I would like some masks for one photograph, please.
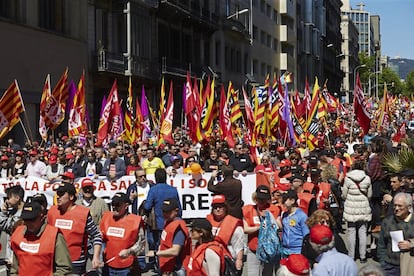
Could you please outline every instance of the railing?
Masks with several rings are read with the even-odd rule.
[[[100,72],[111,72],[115,73],[124,74],[127,69],[127,61],[126,57],[122,54],[118,53],[112,53],[102,49],[96,53],[97,61],[97,70]],[[159,63],[137,56],[132,56],[132,74],[152,79],[157,78],[160,74],[160,68]]]

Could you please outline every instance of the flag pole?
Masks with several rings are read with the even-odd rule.
[[[21,123],[22,128],[27,140],[29,143],[29,145],[32,145],[31,141],[28,135],[24,125],[22,121],[22,120],[19,119],[20,125]]]

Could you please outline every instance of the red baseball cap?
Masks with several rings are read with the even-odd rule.
[[[87,187],[94,187],[94,182],[89,178],[84,178],[81,183],[81,186],[82,188]]]
[[[38,154],[37,150],[34,150],[34,149],[30,151],[29,154],[30,156],[34,156],[38,155]]]
[[[2,155],[1,157],[1,161],[8,161],[9,159],[7,155]]]
[[[74,158],[74,155],[70,153],[68,154],[66,154],[65,158],[67,159],[65,160],[72,159]]]
[[[59,176],[64,177],[71,179],[74,179],[75,177],[74,173],[67,171],[65,172]]]
[[[309,262],[307,258],[301,254],[292,254],[287,258],[283,258],[285,259],[280,260],[280,264],[286,266],[289,271],[290,272],[296,275],[309,275],[310,269],[310,267]]]
[[[317,224],[310,229],[310,241],[314,243],[314,244],[323,245],[329,244],[332,240],[333,238],[333,234],[330,228],[325,225],[321,225]]]
[[[55,155],[51,155],[49,159],[49,164],[56,164],[57,162],[57,156]]]
[[[212,205],[215,204],[224,204],[226,200],[225,196],[223,195],[215,195],[214,197],[213,195],[212,201]]]
[[[279,166],[280,168],[285,167],[290,167],[291,165],[291,161],[287,159],[283,159],[285,160],[280,161]]]

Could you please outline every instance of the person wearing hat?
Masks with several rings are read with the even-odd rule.
[[[86,269],[87,238],[89,237],[93,246],[92,268],[96,269],[102,265],[100,258],[100,252],[102,244],[102,236],[93,220],[88,208],[74,204],[77,198],[74,185],[67,183],[61,183],[56,191],[57,199],[57,205],[53,205],[48,212],[47,220],[49,224],[58,228],[61,230],[66,240],[71,257],[72,265],[74,274],[81,274],[85,273]]]
[[[303,186],[306,180],[306,178],[300,173],[293,173],[289,180],[291,183],[292,191],[293,189],[296,193],[299,199],[299,205],[298,207],[304,211],[307,216],[311,215],[316,209],[317,211],[317,205],[316,200],[314,195],[306,191],[305,191]]]
[[[51,155],[49,159],[48,164],[46,167],[46,174],[45,172],[46,178],[50,181],[52,181],[58,178],[59,178],[60,175],[64,173],[64,166],[58,163],[57,160],[57,156],[55,155]]]
[[[195,248],[190,257],[186,270],[188,276],[197,276],[201,275],[210,276],[220,276],[224,270],[224,253],[225,249],[222,243],[216,241],[214,236],[212,233],[212,225],[207,219],[194,219],[191,228],[191,234],[192,240],[196,242]]]
[[[20,150],[21,151],[17,151],[15,155],[15,162],[13,166],[12,167],[12,175],[16,178],[24,177],[26,169],[27,165],[24,152]]]
[[[279,226],[282,230],[282,241],[283,251],[284,255],[296,254],[301,253],[303,238],[309,233],[309,229],[306,224],[307,216],[305,212],[300,208],[298,208],[298,195],[294,190],[290,190],[286,193],[282,194],[283,204],[286,209],[281,218],[277,220]]]
[[[145,242],[145,238],[142,217],[137,215],[128,213],[128,208],[130,204],[130,200],[126,194],[118,191],[112,198],[112,202],[111,203],[113,210],[112,212],[106,212],[100,222],[100,229],[102,233],[103,240],[106,245],[103,255],[106,264],[104,270],[107,271],[108,275],[128,275],[134,271],[137,268],[135,255],[136,256],[144,250]]]
[[[278,167],[280,169],[276,169],[274,175],[274,187],[276,187],[280,184],[289,184],[289,182],[288,178],[292,176],[291,170],[290,169],[291,165],[292,165],[290,160],[288,159],[284,159],[279,162]]]
[[[310,243],[312,247],[318,255],[316,259],[318,264],[313,267],[312,272],[312,276],[317,276],[336,275],[341,276],[357,275],[358,271],[357,265],[353,259],[347,255],[342,253],[338,252],[335,247],[335,240],[331,229],[328,226],[319,224],[312,227],[309,235]]]
[[[38,159],[38,152],[36,149],[32,149],[29,153],[30,160],[29,161],[27,165],[26,172],[25,176],[31,176],[38,177],[40,178],[44,176],[46,172],[46,164]]]
[[[104,199],[95,196],[94,192],[95,188],[93,180],[89,178],[84,178],[81,182],[82,198],[79,198],[76,202],[77,205],[85,206],[85,207],[89,208],[91,216],[92,216],[93,220],[98,227],[102,217],[105,212],[109,211],[108,205],[106,203]]]
[[[147,257],[151,257],[158,256],[159,272],[167,274],[174,273],[174,275],[185,275],[183,264],[188,263],[191,253],[191,240],[189,236],[189,231],[184,220],[179,217],[179,201],[175,198],[168,198],[163,200],[161,208],[165,222],[163,233],[161,236],[159,248],[155,250],[151,250],[147,252]]]
[[[259,270],[263,270],[264,275],[269,275],[265,273],[272,273],[274,268],[274,264],[266,264],[266,263],[262,265],[256,256],[255,252],[256,252],[258,245],[258,236],[260,228],[261,221],[264,217],[267,210],[271,213],[275,219],[280,215],[281,210],[276,206],[271,204],[271,197],[270,188],[265,185],[259,185],[253,195],[254,204],[247,205],[243,207],[243,217],[244,233],[248,235],[248,247],[246,265],[247,263],[247,275],[253,275],[257,274]]]
[[[168,151],[163,155],[161,159],[163,162],[166,168],[172,166],[172,161],[176,159],[176,158],[180,161],[180,165],[181,164],[183,160],[181,156],[181,155],[178,154],[179,150],[178,146],[170,144],[167,144],[166,150]],[[173,157],[177,157],[175,158],[171,158]]]
[[[46,194],[40,193],[36,193],[38,194],[33,195],[32,200],[40,204],[42,208],[42,212],[45,214],[47,214],[48,208],[48,204],[47,199],[45,195]]]
[[[170,163],[171,165],[166,168],[166,170],[167,174],[171,177],[175,177],[178,174],[183,174],[184,171],[182,166],[181,165],[179,157],[175,155],[172,155],[170,158]]]
[[[311,275],[311,271],[308,259],[304,256],[301,254],[292,254],[285,258],[280,261],[280,267],[277,272],[275,276],[307,276]]]
[[[233,175],[234,168],[230,165],[224,165],[221,167],[224,179],[221,182],[215,183],[216,178],[218,174],[218,171],[213,171],[207,187],[209,191],[215,194],[223,194],[225,197],[229,207],[229,214],[237,218],[242,219],[242,210],[243,202],[241,198],[242,196],[242,183],[239,179],[235,179]]]
[[[0,178],[5,178],[7,179],[11,177],[12,175],[11,167],[10,166],[9,161],[9,157],[6,155],[2,155],[0,159],[1,163],[0,170]]]
[[[10,275],[69,275],[72,271],[72,264],[66,242],[61,232],[56,227],[49,225],[45,222],[46,215],[43,211],[42,206],[36,201],[32,201],[24,204],[21,215],[24,225],[21,225],[16,228],[11,238],[11,247],[13,251],[13,260],[11,268]]]
[[[71,153],[67,153],[65,157],[66,161],[66,165],[64,167],[64,172],[70,172],[74,174],[74,178],[84,177],[85,175],[85,171],[84,169],[79,163],[75,162],[75,156]]]
[[[243,266],[244,244],[244,233],[243,224],[242,220],[236,218],[228,214],[228,206],[224,195],[215,195],[212,199],[212,207],[211,214],[207,215],[207,220],[211,223],[212,227],[212,232],[216,240],[220,241],[225,245],[227,245],[227,248],[231,255],[237,269],[241,271]]]

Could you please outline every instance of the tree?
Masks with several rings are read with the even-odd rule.
[[[379,74],[379,81],[378,79],[379,85],[378,89],[379,93],[379,97],[382,97],[384,89],[384,83],[388,84],[387,85],[388,91],[396,95],[402,94],[404,90],[404,85],[397,74],[389,68],[384,68],[381,74]]]
[[[366,53],[359,53],[358,56],[360,65],[366,64],[366,67],[361,68],[358,70],[360,77],[360,79],[361,83],[366,84],[369,82],[368,77],[369,79],[369,74],[376,71],[375,68],[375,56],[367,56]]]
[[[407,74],[405,82],[406,89],[405,91],[405,95],[413,95],[414,93],[414,71],[412,71]]]

